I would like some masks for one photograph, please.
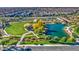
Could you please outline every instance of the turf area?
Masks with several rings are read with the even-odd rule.
[[[24,29],[24,24],[26,24],[26,22],[12,22],[9,27],[5,27],[7,28],[5,29],[8,34],[17,35],[21,35],[25,33],[26,31]]]

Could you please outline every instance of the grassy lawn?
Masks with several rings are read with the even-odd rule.
[[[79,36],[79,27],[76,27],[75,30],[76,34],[78,34]]]
[[[27,41],[20,43],[23,44],[36,44],[34,45],[39,44],[52,44],[47,40],[42,40],[40,41],[36,42],[38,41],[28,42]]]
[[[5,29],[8,34],[17,35],[21,35],[25,33],[26,31],[24,29],[24,24],[26,24],[26,22],[12,22],[10,26]]]

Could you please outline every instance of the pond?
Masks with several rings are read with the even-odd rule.
[[[61,37],[67,37],[68,36],[66,32],[64,30],[65,25],[63,24],[47,24],[46,23],[45,28],[48,28],[45,30],[45,34],[48,35]]]

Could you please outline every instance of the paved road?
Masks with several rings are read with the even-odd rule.
[[[79,51],[79,46],[28,46],[27,49],[28,47],[32,49],[32,51]],[[0,52],[2,49],[2,47],[0,47]]]
[[[34,46],[36,47],[32,46],[31,47],[33,51],[79,51],[79,46]]]

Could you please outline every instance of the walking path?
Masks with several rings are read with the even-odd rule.
[[[40,38],[32,31],[28,31],[28,32],[23,34],[20,39],[20,41],[15,45],[17,46],[22,42],[25,36],[32,33],[36,38]],[[25,30],[27,30],[26,28]]]
[[[3,37],[6,37],[11,36],[4,30],[2,30],[3,34]]]

